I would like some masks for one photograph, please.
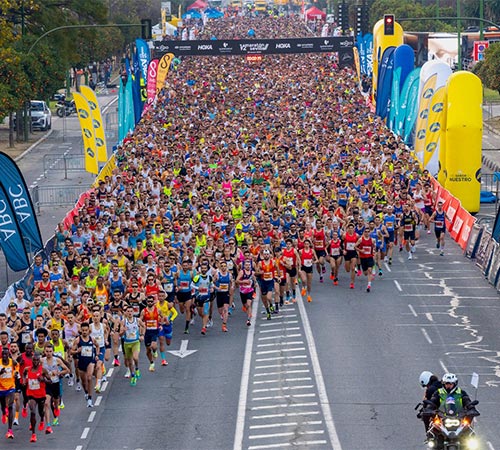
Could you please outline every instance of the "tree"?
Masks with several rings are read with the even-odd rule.
[[[489,88],[498,91],[500,94],[500,44],[493,42],[485,52],[484,60],[480,62],[474,67],[474,71],[480,78],[485,86]]]

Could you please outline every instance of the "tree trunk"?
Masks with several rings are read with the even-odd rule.
[[[14,127],[13,114],[11,111],[9,114],[9,148],[13,148],[14,146]]]

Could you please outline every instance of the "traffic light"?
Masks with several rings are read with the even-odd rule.
[[[151,40],[152,38],[152,23],[151,19],[142,19],[141,22],[141,38],[145,40]]]
[[[385,15],[384,16],[384,35],[388,36],[389,35],[394,35],[394,22],[395,22],[393,14],[387,14]]]

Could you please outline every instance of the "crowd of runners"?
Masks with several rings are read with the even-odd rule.
[[[174,321],[179,322],[175,332],[210,334],[252,325],[252,302],[262,300],[264,318],[270,321],[282,306],[302,298],[310,303],[314,298],[313,280],[331,284],[332,297],[360,285],[370,293],[376,279],[383,279],[383,262],[394,264],[400,251],[411,260],[420,233],[435,233],[437,247],[443,255],[446,217],[441,204],[435,205],[428,173],[421,170],[409,151],[365,105],[365,98],[360,94],[353,69],[339,69],[334,54],[302,54],[265,57],[261,63],[248,63],[244,57],[186,58],[170,74],[156,104],[116,151],[117,171],[94,189],[69,229],[57,227],[54,250],[47,260],[37,255],[32,275],[33,291],[28,294],[20,288],[0,318],[0,394],[2,422],[8,425],[7,438],[14,438],[13,426],[29,415],[32,442],[37,440],[37,431],[52,433],[64,404],[61,397],[64,389],[82,390],[88,408],[93,406],[93,396],[100,391],[110,366],[125,366],[123,373],[133,387],[141,377],[139,353],[144,345],[150,372],[167,365],[166,350],[172,339]],[[248,34],[248,24],[241,19],[231,18],[211,23],[207,33],[222,36],[231,25],[231,33]],[[264,36],[268,27],[278,30],[282,21],[289,34],[304,35],[303,27],[284,18],[264,19],[261,32],[256,21],[251,26]],[[236,309],[245,311],[244,320],[237,324]]]

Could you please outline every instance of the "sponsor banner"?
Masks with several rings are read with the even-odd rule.
[[[475,257],[476,257],[476,263],[483,271],[487,264],[486,258],[486,254],[487,248],[489,243],[492,239],[491,233],[488,231],[483,229],[483,231],[479,240]]]
[[[387,47],[383,53],[379,68],[378,83],[376,94],[376,114],[380,116],[383,120],[387,117],[388,109],[388,104],[390,100],[390,96],[392,87],[392,83],[394,64],[394,55],[395,47]]]
[[[394,54],[394,67],[396,70],[399,66],[401,68],[400,85],[400,91],[403,87],[403,85],[407,77],[414,69],[414,60],[415,58],[413,48],[406,44],[404,44],[397,47]]]
[[[29,247],[31,251],[36,252],[43,248],[43,243],[37,219],[29,192],[23,176],[15,162],[7,154],[0,152],[0,167],[2,167],[2,176],[0,182],[10,199],[10,202],[16,215],[18,224],[23,236],[29,239]]]
[[[97,151],[98,162],[107,162],[107,148],[104,128],[103,123],[102,115],[95,92],[89,86],[82,85],[80,87],[80,91],[87,101],[90,107],[94,132]]]
[[[430,103],[427,122],[427,128],[425,134],[423,167],[426,168],[434,154],[434,153],[439,151],[439,142],[442,131],[442,120],[444,109],[444,102],[446,90],[445,85],[435,90]],[[434,176],[438,171],[432,171]]]
[[[356,47],[358,50],[358,55],[360,68],[360,72],[363,74],[367,74],[366,48],[366,44],[364,38],[361,33],[359,33],[356,39]]]
[[[476,220],[471,214],[467,212],[464,208],[460,207],[458,214],[460,218],[463,223],[461,229],[461,231],[456,240],[460,247],[465,250],[468,244],[470,236]]]
[[[151,59],[150,56],[150,50],[147,43],[142,39],[136,39],[136,44],[137,58],[141,74],[143,79],[147,81],[148,71],[148,66]]]
[[[373,34],[369,33],[364,36],[364,44],[366,48],[366,74],[370,76],[372,75],[373,69]]]
[[[11,205],[9,195],[2,185],[0,185],[0,246],[4,253],[8,265],[15,272],[25,270],[29,267],[29,263],[24,241],[13,206]]]
[[[482,269],[483,275],[488,278],[491,266],[492,259],[495,249],[498,244],[492,239],[491,238],[487,244],[484,257],[484,261]]]
[[[147,99],[143,109],[143,116],[154,102],[156,95],[156,86],[157,80],[159,59],[154,59],[148,64],[147,81],[147,88],[146,86],[147,94]]]
[[[154,42],[154,51],[155,57],[160,57],[167,53],[171,53],[177,56],[187,55],[204,56],[236,55],[257,54],[306,53],[329,52],[339,52],[343,51],[352,55],[352,49],[354,46],[354,41],[353,37],[329,37],[325,38],[306,38],[272,39],[212,40]],[[352,58],[349,63],[352,64]]]
[[[114,169],[116,168],[116,164],[115,155],[113,154],[109,160],[100,171],[93,184],[93,185],[96,189],[99,185],[100,181],[104,181],[106,177],[112,177]]]
[[[158,65],[157,70],[156,93],[158,93],[164,86],[167,75],[170,68],[171,63],[175,55],[172,53],[165,53],[160,57]]]
[[[396,119],[396,113],[399,108],[400,96],[400,87],[401,67],[397,67],[393,73],[393,77],[391,90],[389,115],[387,123],[392,132],[394,131]]]
[[[81,128],[84,147],[85,163],[85,170],[96,175],[98,172],[98,162],[96,145],[90,107],[88,102],[82,94],[75,92],[73,94]]]
[[[432,97],[434,93],[437,75],[435,74],[427,79],[424,84],[419,99],[419,104],[415,136],[414,151],[419,161],[423,162],[423,156],[429,109]]]
[[[361,74],[360,57],[359,52],[357,47],[354,47],[353,50],[354,62],[355,68],[357,75],[358,79],[358,83],[361,90]]]
[[[465,251],[466,257],[471,258],[475,258],[483,230],[483,228],[477,224],[475,222],[470,231],[469,237]]]
[[[500,269],[500,245],[496,242],[492,240],[493,246],[493,250],[491,258],[489,270],[488,275],[488,281],[494,286],[496,285]]]
[[[407,115],[410,108],[408,107],[410,99],[410,93],[412,84],[416,82],[418,87],[419,73],[420,75],[420,68],[416,68],[409,74],[403,84],[400,94],[400,99],[397,111],[396,110],[395,127],[395,131],[399,136],[403,136],[404,132],[404,127]]]
[[[459,200],[454,197],[447,191],[445,191],[449,198],[445,202],[443,208],[445,211],[448,219],[446,222],[446,226],[452,238],[455,240],[457,233],[453,231],[453,226],[456,220],[457,212],[461,206]],[[459,228],[458,232],[461,230]]]
[[[404,124],[404,132],[403,134],[405,143],[410,144],[412,140],[412,134],[413,130],[418,114],[418,96],[419,80],[417,79],[410,85],[408,95],[408,106],[406,112],[406,118]]]
[[[263,55],[261,54],[247,54],[246,57],[246,61],[250,63],[260,63],[263,59]]]

